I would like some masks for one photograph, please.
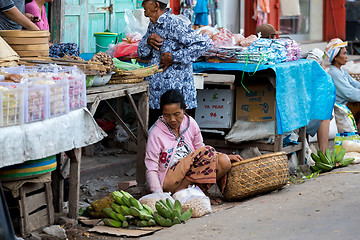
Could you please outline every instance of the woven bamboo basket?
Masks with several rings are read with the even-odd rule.
[[[275,190],[280,188],[286,184],[289,178],[289,173],[288,160],[285,152],[279,152],[275,153],[263,155],[231,164],[233,165],[228,173],[227,183],[225,188],[224,195],[228,200],[236,200]]]
[[[350,76],[355,79],[355,80],[360,81],[360,74],[356,74],[350,73]]]

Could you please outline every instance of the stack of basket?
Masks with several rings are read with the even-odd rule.
[[[0,30],[0,35],[20,57],[45,57],[49,56],[49,45],[48,43],[50,34],[49,31],[38,31],[16,30]]]
[[[349,73],[351,77],[358,81],[360,81],[360,73]]]
[[[133,83],[137,83],[143,81],[145,77],[148,77],[160,72],[162,72],[162,68],[161,70],[157,65],[153,65],[151,66],[133,70],[124,71],[119,69],[115,70],[115,74],[110,78],[109,84],[116,84]]]

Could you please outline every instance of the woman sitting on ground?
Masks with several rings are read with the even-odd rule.
[[[217,198],[212,198],[207,191],[216,182],[223,193],[225,186],[227,174],[231,166],[231,161],[239,161],[243,159],[238,155],[228,155],[217,152],[213,147],[204,145],[202,136],[196,121],[185,113],[186,106],[182,94],[177,90],[169,90],[160,97],[160,109],[162,114],[150,130],[147,144],[145,161],[147,182],[151,192],[162,192],[164,191],[174,193],[193,184],[199,186],[210,199],[212,204],[217,204],[221,203],[221,199]]]

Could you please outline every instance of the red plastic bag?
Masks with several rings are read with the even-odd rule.
[[[134,43],[122,42],[115,46],[114,57],[118,58],[119,57],[128,56],[132,58],[136,58],[138,56],[137,54],[138,42]]]

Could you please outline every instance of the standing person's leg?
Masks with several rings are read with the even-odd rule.
[[[330,124],[330,120],[322,120],[319,127],[317,131],[317,136],[319,148],[320,149],[321,149],[324,153],[327,147],[328,147],[329,131]]]

